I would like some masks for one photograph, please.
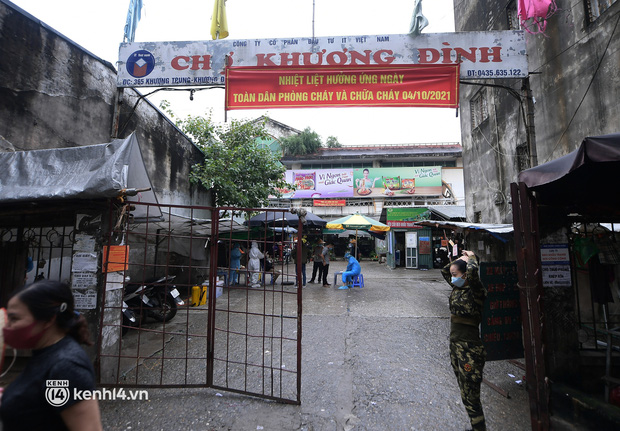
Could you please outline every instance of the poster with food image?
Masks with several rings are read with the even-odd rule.
[[[302,173],[296,172],[294,174],[294,184],[297,190],[302,191],[315,190],[316,186],[316,182],[315,180],[316,176],[316,172],[306,172]]]
[[[344,198],[353,196],[353,182],[352,169],[323,169],[321,170],[303,170],[287,171],[287,179],[289,176],[296,189],[293,196],[296,198],[311,198],[315,199],[332,198]]]
[[[354,197],[383,196],[393,197],[418,195],[419,196],[428,196],[441,195],[442,191],[442,168],[439,166],[425,166],[423,167],[372,168],[357,168],[353,170],[354,192]]]

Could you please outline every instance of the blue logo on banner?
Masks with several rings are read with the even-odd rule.
[[[139,50],[131,54],[127,60],[126,65],[127,72],[132,76],[136,78],[144,77],[150,74],[153,70],[155,66],[155,59],[152,53],[148,51],[144,50]]]

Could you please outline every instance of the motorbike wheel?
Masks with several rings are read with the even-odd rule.
[[[122,336],[126,335],[130,328],[130,326],[134,326],[124,314],[122,317]]]
[[[163,322],[167,322],[175,316],[177,312],[177,304],[174,298],[169,295],[158,294],[157,298],[160,305],[160,309],[153,310],[152,317],[158,321]]]

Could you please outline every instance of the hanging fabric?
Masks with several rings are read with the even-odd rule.
[[[555,0],[518,0],[518,15],[520,19],[521,27],[532,34],[542,33],[544,35],[548,19],[557,11],[557,6]]]

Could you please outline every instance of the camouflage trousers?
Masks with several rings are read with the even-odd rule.
[[[486,430],[486,425],[480,398],[480,388],[482,381],[482,375],[485,362],[486,352],[481,342],[450,341],[450,351],[451,363],[458,382],[463,403],[469,416],[473,431]]]

